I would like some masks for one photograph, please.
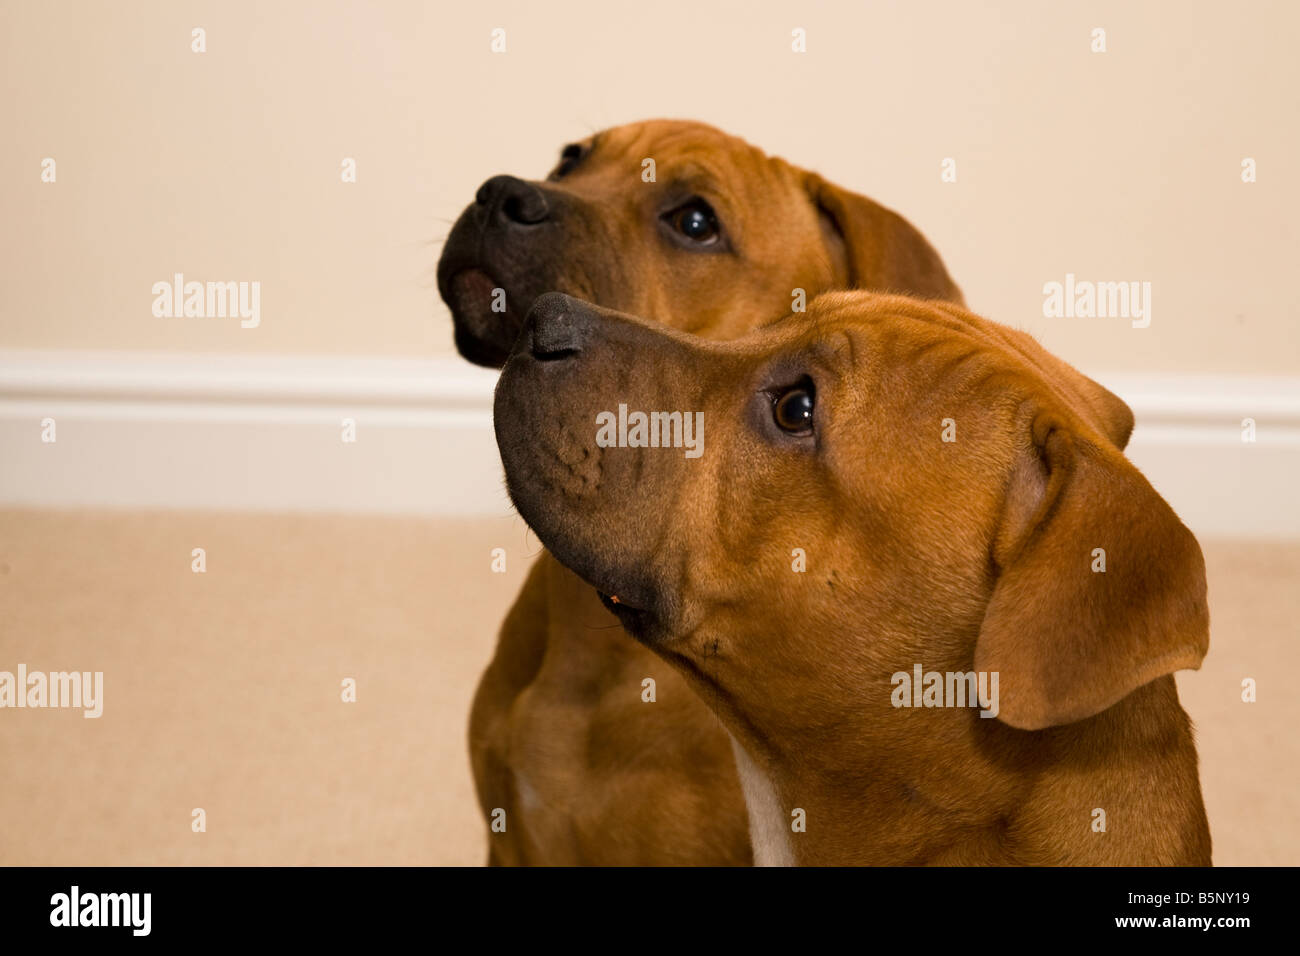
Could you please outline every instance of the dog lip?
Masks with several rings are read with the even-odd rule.
[[[490,303],[491,289],[502,286],[491,266],[476,255],[453,254],[447,250],[440,261],[437,270],[437,283],[439,295],[455,315],[470,310],[475,306],[489,307]],[[483,302],[470,302],[470,295],[476,291]]]
[[[443,246],[437,265],[436,274],[438,289],[442,298],[450,304],[451,281],[456,275],[470,269],[485,269],[482,228],[463,216],[452,229]]]
[[[620,612],[637,613],[644,613],[641,609],[627,603],[624,599],[597,589],[597,593],[600,599],[605,606],[616,613]]]
[[[450,277],[447,284],[454,299],[458,299],[486,289],[490,297],[491,290],[501,286],[487,269],[479,265],[473,265],[456,270]]]
[[[507,360],[524,324],[519,312],[511,306],[507,291],[505,312],[492,312],[494,290],[505,287],[488,268],[476,263],[440,271],[439,290],[452,313],[456,346],[462,356],[477,364],[498,368]]]
[[[454,339],[456,347],[461,356],[476,365],[499,370],[510,359],[511,349],[485,339],[477,337],[458,327],[454,331]]]
[[[627,603],[622,598],[597,589],[598,597],[607,610],[611,612],[630,635],[640,641],[647,642],[652,640],[658,628],[658,620],[652,612]]]
[[[487,242],[487,230],[474,214],[475,207],[471,207],[453,227],[443,246],[436,268],[436,284],[441,298],[455,311],[462,305],[457,300],[458,282],[463,282],[467,274],[479,273],[487,277],[494,287],[505,287],[491,253],[491,244]]]

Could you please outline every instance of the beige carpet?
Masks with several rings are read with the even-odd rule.
[[[57,513],[0,511],[0,670],[104,671],[104,715],[96,721],[74,710],[0,710],[0,864],[480,864],[485,841],[468,771],[464,725],[472,691],[537,543],[516,518],[468,521],[166,513]],[[1291,684],[1299,672],[1300,545],[1206,542],[1213,616],[1212,652],[1202,672],[1179,676],[1183,700],[1198,726],[1204,787],[1219,864],[1300,864],[1300,701]],[[1259,681],[1259,703],[1239,701],[1243,676]],[[490,572],[490,550],[507,549],[507,574]],[[357,702],[341,702],[341,681],[356,679]],[[193,548],[206,549],[207,572],[191,572]],[[206,812],[206,833],[190,829],[195,807]]]

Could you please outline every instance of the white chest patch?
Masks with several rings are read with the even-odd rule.
[[[790,818],[780,803],[775,787],[743,747],[732,736],[731,743],[747,808],[751,841],[753,848],[755,866],[795,866],[795,860],[791,843]]]

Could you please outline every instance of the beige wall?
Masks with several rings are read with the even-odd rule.
[[[1293,48],[1300,16],[1294,3],[1005,3],[994,13],[975,3],[558,3],[10,3],[1,8],[0,205],[4,216],[0,346],[421,356],[451,351],[449,321],[432,285],[439,241],[480,180],[497,171],[540,177],[563,141],[611,124],[657,115],[702,118],[898,208],[934,240],[977,311],[1035,331],[1049,347],[1088,369],[1300,374],[1298,259],[1300,69]],[[245,331],[233,320],[155,319],[151,285],[179,270],[189,278],[262,282],[261,326]],[[1083,279],[1152,281],[1153,324],[1141,330],[1122,319],[1043,319],[1041,286],[1070,272]],[[358,159],[359,183],[339,183],[342,157]],[[508,53],[489,53],[489,30],[507,29]],[[1109,52],[1090,53],[1090,30],[1105,27]],[[808,53],[790,52],[791,28],[807,29]],[[957,159],[958,183],[940,182],[942,158]],[[1240,182],[1240,161],[1257,159],[1258,183]],[[207,53],[190,52],[192,27],[207,29]],[[39,181],[43,157],[57,160],[57,184]]]

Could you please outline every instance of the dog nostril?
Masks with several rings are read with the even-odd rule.
[[[563,349],[552,351],[539,351],[535,346],[532,351],[533,358],[540,362],[554,362],[566,360],[580,354],[580,350],[576,349]]]
[[[506,219],[512,222],[525,225],[533,225],[546,220],[548,211],[546,203],[540,192],[534,189],[530,189],[525,192],[520,192],[507,196],[502,204],[501,210]]]
[[[485,181],[476,192],[476,202],[488,215],[489,219],[499,224],[528,226],[542,223],[549,218],[551,210],[545,193],[535,185],[508,175],[497,175]]]
[[[557,309],[547,304],[537,309],[533,314],[529,334],[529,349],[534,358],[540,361],[557,361],[573,357],[582,351],[585,325],[576,320],[574,314],[567,309]]]
[[[581,340],[575,329],[569,328],[558,328],[552,325],[534,328],[530,341],[530,350],[533,357],[541,361],[557,361],[577,356],[582,350]]]

